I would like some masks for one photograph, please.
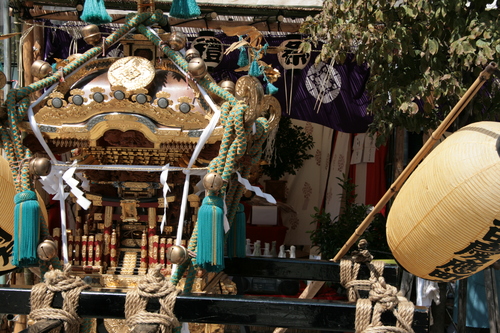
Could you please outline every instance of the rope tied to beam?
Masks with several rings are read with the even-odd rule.
[[[135,288],[127,292],[125,304],[125,312],[126,322],[129,327],[134,328],[138,325],[144,324],[155,325],[160,325],[160,329],[162,333],[167,333],[171,332],[172,328],[181,325],[173,312],[176,298],[181,289],[177,288],[163,276],[160,271],[163,265],[157,265],[152,269],[141,279]],[[153,298],[158,298],[160,305],[160,309],[159,313],[146,312],[146,308],[148,301]]]
[[[372,284],[368,299],[359,299],[356,304],[356,317],[355,328],[357,333],[379,333],[386,332],[409,333],[414,333],[412,326],[414,311],[414,307],[413,303],[409,301],[398,292],[396,287],[386,284],[383,277],[379,277],[376,282]],[[391,311],[397,321],[396,326],[384,326],[381,320],[381,314],[386,311]],[[375,304],[372,311],[372,302],[376,303]]]
[[[360,299],[359,290],[364,290],[368,291],[371,289],[372,285],[379,277],[383,275],[383,271],[385,265],[383,261],[372,261],[373,257],[367,249],[368,242],[362,238],[358,244],[358,250],[353,252],[351,259],[342,259],[340,265],[340,283],[347,291],[348,300],[352,302]],[[358,275],[361,264],[365,264],[370,271],[370,280],[359,280]]]
[[[41,320],[60,320],[64,322],[64,331],[67,333],[78,333],[80,325],[83,320],[78,315],[76,311],[79,303],[79,296],[82,290],[90,288],[81,278],[68,275],[72,265],[66,265],[64,271],[58,270],[52,270],[44,274],[45,282],[39,283],[33,286],[30,299],[31,307],[31,311],[29,315],[31,319],[36,321]],[[62,309],[51,308],[54,296],[56,292],[61,292],[63,299],[63,305]]]

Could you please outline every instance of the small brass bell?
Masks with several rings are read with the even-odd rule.
[[[102,41],[101,33],[98,26],[93,24],[89,25],[88,25],[83,28],[82,29],[82,33],[84,41],[88,44],[94,46],[98,45],[103,42]]]
[[[40,259],[46,261],[51,259],[56,256],[57,252],[57,246],[55,242],[49,239],[46,239],[38,245],[37,250],[37,254],[39,258]]]
[[[203,179],[203,184],[206,190],[217,191],[221,189],[223,184],[223,180],[221,176],[215,172],[211,172],[206,174]]]
[[[174,245],[170,247],[169,247],[166,254],[167,260],[174,264],[181,264],[185,262],[188,258],[189,257],[187,249],[185,247],[178,245]]]
[[[168,43],[171,49],[175,51],[178,51],[182,49],[186,46],[187,37],[184,33],[179,31],[176,31],[172,33],[168,39]]]
[[[189,61],[188,66],[188,70],[194,78],[200,79],[204,77],[208,72],[207,66],[206,65],[203,59],[198,57],[199,58],[193,58]]]
[[[51,74],[52,74],[53,70],[50,64],[49,63],[42,60],[37,60],[32,64],[31,69],[31,74],[35,77],[39,79],[42,79],[46,77]]]
[[[51,163],[49,159],[42,157],[39,157],[32,159],[29,164],[29,170],[32,175],[41,176],[46,176],[50,173],[51,169]]]
[[[220,87],[228,92],[233,95],[235,94],[235,84],[233,81],[229,80],[224,80],[219,83],[219,85]]]
[[[191,48],[187,50],[185,54],[185,60],[189,63],[191,59],[196,58],[200,58],[200,54],[198,50],[194,48]]]

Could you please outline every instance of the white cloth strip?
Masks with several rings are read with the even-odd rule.
[[[255,193],[258,196],[264,198],[270,203],[275,204],[277,203],[274,197],[271,195],[263,192],[260,188],[256,186],[252,186],[249,181],[245,178],[243,178],[239,172],[236,172],[236,173],[238,177],[238,181],[245,186],[246,189],[251,191]]]

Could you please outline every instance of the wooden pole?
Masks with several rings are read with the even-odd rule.
[[[497,64],[492,62],[483,70],[475,81],[434,132],[416,155],[402,172],[384,195],[375,206],[373,210],[369,213],[363,221],[333,259],[333,261],[338,262],[356,242],[373,220],[375,216],[399,190],[402,186],[404,182],[410,175],[427,154],[431,151],[436,141],[438,141],[449,126],[453,123],[460,113],[477,93],[482,86],[491,76],[497,68]]]

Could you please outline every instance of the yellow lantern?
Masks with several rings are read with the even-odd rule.
[[[387,222],[387,240],[393,254],[397,261],[412,274],[426,279],[440,281],[451,281],[465,278],[489,266],[500,258],[500,178],[500,122],[479,122],[467,126],[452,134],[436,147],[423,161],[408,179],[398,194],[391,208]]]

